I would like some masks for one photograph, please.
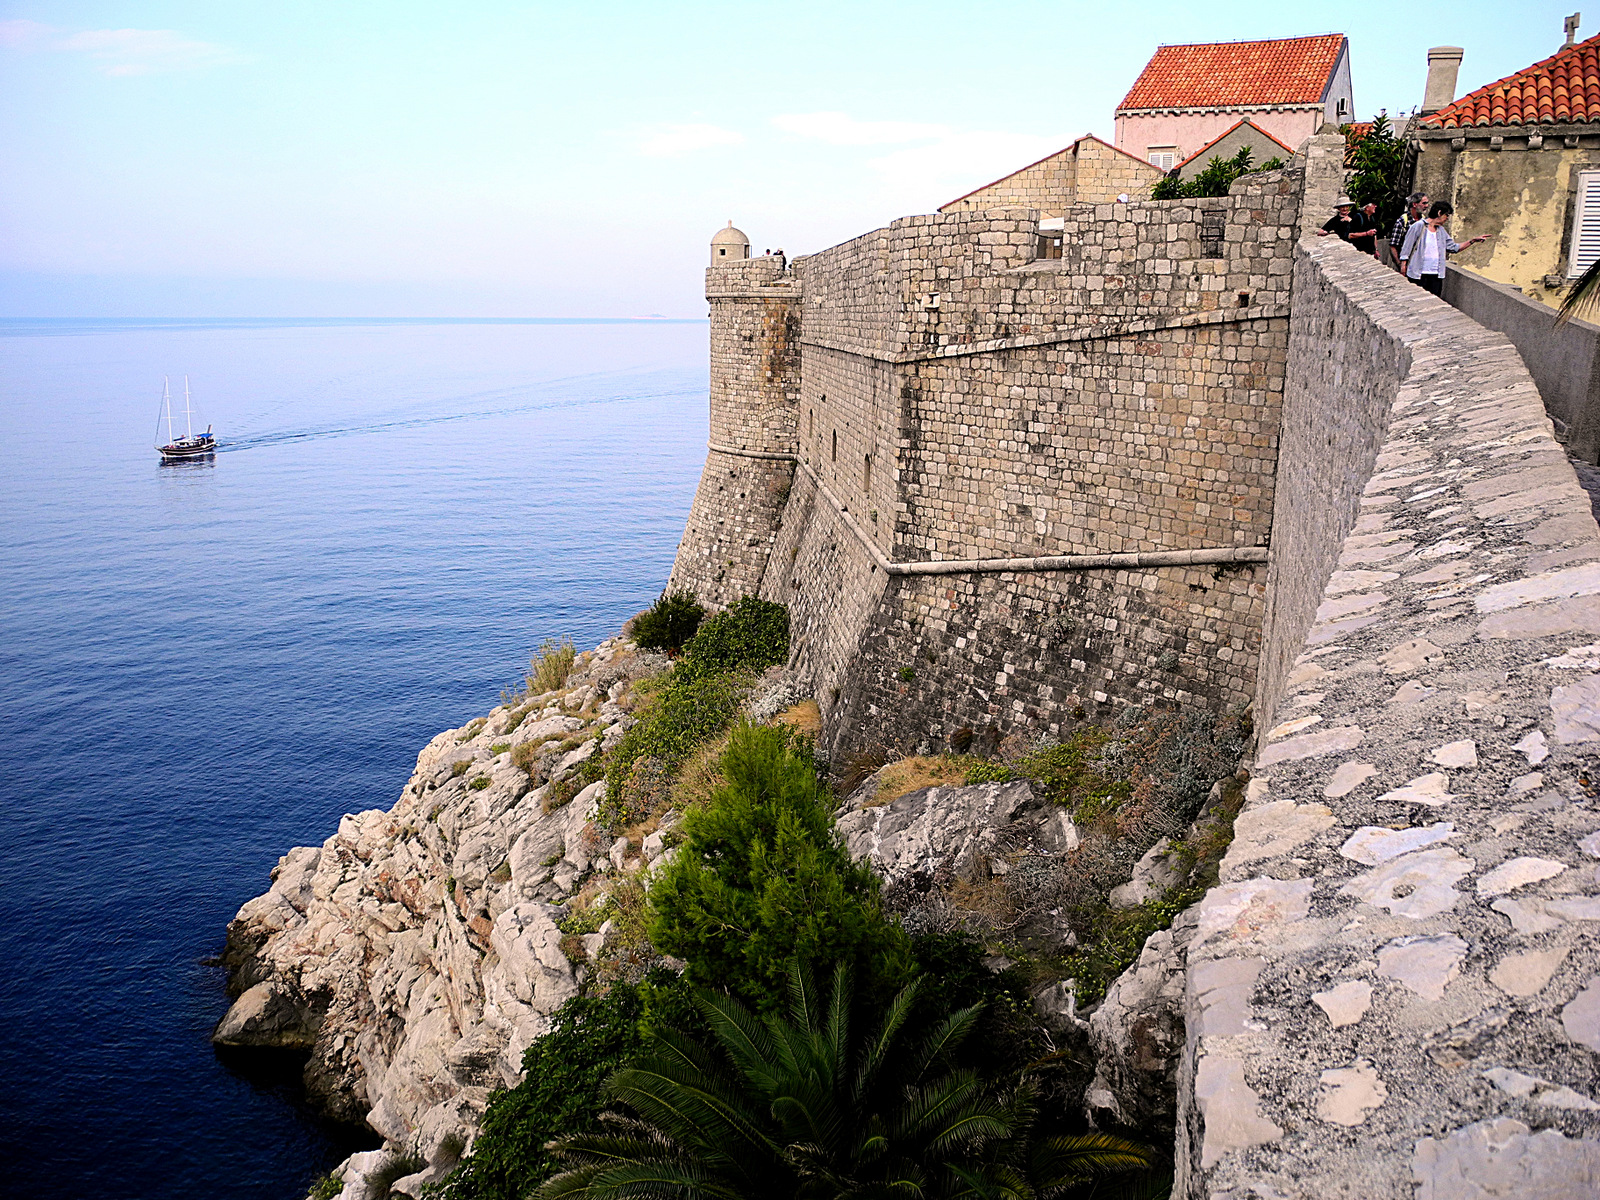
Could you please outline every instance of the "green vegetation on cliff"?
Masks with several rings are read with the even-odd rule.
[[[650,889],[651,938],[658,950],[685,959],[691,982],[719,986],[764,1012],[781,1007],[791,961],[847,963],[875,987],[903,985],[911,966],[906,936],[883,916],[876,877],[866,864],[853,862],[833,823],[831,798],[819,778],[809,745],[784,727],[736,726],[720,764],[723,782],[706,805],[686,814],[678,854]]]

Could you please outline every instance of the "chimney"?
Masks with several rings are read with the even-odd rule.
[[[1423,116],[1447,107],[1454,100],[1458,71],[1465,51],[1459,47],[1442,46],[1431,48],[1428,52],[1428,70],[1423,101],[1420,111]]]

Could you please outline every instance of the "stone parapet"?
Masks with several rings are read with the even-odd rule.
[[[1597,764],[1600,736],[1600,531],[1527,373],[1509,343],[1339,243],[1306,241],[1297,253],[1287,430],[1305,413],[1304,453],[1321,444],[1338,466],[1300,477],[1280,502],[1342,510],[1274,541],[1274,557],[1311,552],[1321,596],[1287,672],[1260,704],[1278,720],[1265,735],[1220,882],[1197,907],[1186,972],[1186,1051],[1179,1075],[1178,1196],[1191,1198],[1574,1197],[1600,1193],[1600,977]],[[1285,617],[1268,639],[1292,636]]]

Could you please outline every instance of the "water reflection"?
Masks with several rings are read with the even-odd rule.
[[[215,451],[208,451],[202,454],[176,458],[160,457],[159,464],[161,468],[184,469],[214,467],[216,455]]]

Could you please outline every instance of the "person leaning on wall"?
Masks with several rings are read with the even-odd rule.
[[[1395,268],[1402,271],[1401,254],[1406,235],[1412,225],[1424,219],[1429,203],[1429,198],[1425,192],[1413,192],[1407,199],[1405,209],[1395,222],[1389,236],[1389,243]]]
[[[1352,233],[1361,228],[1352,213],[1353,203],[1347,196],[1339,195],[1334,206],[1334,215],[1315,233],[1320,237],[1336,234],[1342,240],[1350,243]]]
[[[1447,270],[1446,261],[1449,255],[1489,239],[1488,235],[1479,235],[1464,243],[1456,243],[1445,228],[1454,212],[1449,202],[1439,201],[1432,205],[1425,220],[1414,223],[1408,231],[1401,249],[1401,270],[1407,277],[1435,295],[1442,296],[1443,282]]]

